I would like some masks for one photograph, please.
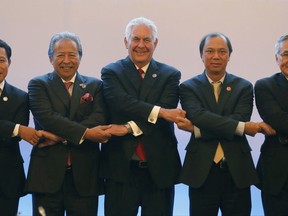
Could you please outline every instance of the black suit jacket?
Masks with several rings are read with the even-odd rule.
[[[288,176],[288,99],[288,82],[282,73],[276,73],[270,77],[262,79],[256,82],[255,87],[255,93],[257,109],[262,119],[276,130],[277,136],[266,136],[263,144],[261,147],[261,152],[257,167],[261,182],[262,190],[266,192],[266,193],[277,194],[281,191]]]
[[[31,154],[31,158],[28,173],[26,190],[29,192],[53,193],[59,190],[62,185],[66,169],[68,151],[71,151],[72,169],[76,188],[80,195],[85,196],[97,195],[99,192],[98,176],[99,162],[99,144],[86,140],[81,144],[79,144],[82,137],[86,129],[99,125],[102,125],[106,123],[104,112],[104,107],[102,91],[102,82],[94,78],[84,76],[77,73],[76,79],[74,84],[72,97],[70,97],[60,77],[54,72],[32,79],[29,83],[28,90],[31,109],[34,116],[35,128],[42,129],[51,132],[63,138],[68,141],[68,145],[65,145],[61,142],[55,145],[43,148],[33,147]],[[81,99],[86,93],[90,93],[93,97],[93,101],[81,103]]]
[[[20,152],[19,145],[20,137],[12,137],[13,131],[16,124],[28,125],[29,121],[29,116],[28,97],[27,93],[13,86],[6,82],[2,93],[0,99],[0,189],[6,196],[11,198],[16,197],[23,195],[24,184],[25,182],[25,177],[23,165],[23,160]]]
[[[191,134],[191,138],[186,148],[186,154],[183,167],[182,177],[182,182],[192,187],[197,188],[201,187],[209,174],[218,143],[221,143],[231,174],[236,185],[240,188],[248,187],[249,185],[257,183],[258,179],[256,173],[250,151],[252,151],[246,139],[245,135],[241,136],[236,135],[235,131],[239,121],[249,121],[252,113],[253,101],[253,89],[252,84],[245,80],[234,75],[227,73],[224,81],[221,90],[217,104],[213,91],[213,87],[209,82],[205,73],[199,75],[184,82],[180,86],[180,99],[182,107],[187,113],[186,117],[194,123],[201,131],[201,138],[195,138],[195,133]]]
[[[155,104],[164,108],[176,108],[178,103],[178,90],[179,80],[181,75],[179,71],[167,65],[152,60],[146,73],[144,80],[141,79],[135,66],[128,56],[127,58],[110,64],[102,69],[102,75],[104,90],[104,96],[109,108],[111,122],[117,124],[123,124],[132,120],[140,127],[143,132],[142,136],[136,137],[130,134],[123,137],[113,137],[110,142],[103,146],[105,161],[104,176],[123,183],[129,179],[130,161],[137,145],[139,139],[143,140],[146,155],[152,177],[158,187],[162,188],[173,185],[178,180],[181,164],[177,148],[177,141],[174,132],[174,124],[159,118],[156,124],[148,123],[148,117]]]

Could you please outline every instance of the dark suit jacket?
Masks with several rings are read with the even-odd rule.
[[[28,87],[31,110],[34,116],[35,128],[42,129],[51,132],[67,140],[69,145],[65,145],[61,142],[55,145],[43,148],[34,147],[32,150],[27,180],[27,192],[56,193],[62,185],[66,169],[68,151],[71,150],[72,169],[76,188],[80,195],[85,196],[97,195],[99,193],[98,188],[99,148],[99,144],[85,140],[81,145],[79,143],[86,129],[99,125],[105,124],[104,108],[102,90],[102,82],[94,78],[84,76],[77,73],[77,76],[74,84],[72,97],[70,97],[60,77],[55,72],[40,76],[31,80]],[[88,92],[93,96],[94,100],[90,102],[80,103],[82,96]]]
[[[201,187],[209,174],[218,143],[221,143],[231,174],[236,185],[240,188],[248,187],[249,185],[257,183],[257,177],[250,151],[252,151],[246,139],[245,135],[241,136],[236,135],[235,131],[239,121],[249,121],[252,113],[253,101],[253,89],[252,84],[245,80],[234,75],[227,73],[223,83],[217,105],[213,91],[213,87],[209,82],[205,73],[199,75],[184,82],[180,86],[180,99],[182,107],[187,113],[186,117],[194,123],[201,131],[201,138],[195,138],[194,133],[191,134],[191,138],[186,148],[187,151],[184,162],[182,176],[181,176],[183,183],[195,188]]]
[[[141,79],[135,66],[128,56],[127,58],[108,65],[102,69],[102,75],[104,90],[104,96],[109,108],[111,120],[112,123],[123,124],[132,120],[140,127],[143,132],[142,136],[136,137],[130,134],[123,137],[116,137],[104,146],[105,163],[106,163],[104,176],[120,182],[128,181],[130,161],[138,142],[138,139],[142,139],[150,171],[153,179],[158,187],[163,188],[173,185],[178,180],[181,164],[177,148],[177,141],[174,132],[174,124],[159,118],[156,124],[148,123],[148,117],[155,104],[164,108],[176,108],[179,100],[178,91],[179,80],[181,75],[179,71],[167,65],[152,60],[146,73],[144,80]]]
[[[25,182],[25,177],[23,165],[23,160],[20,152],[19,145],[20,137],[11,137],[16,124],[28,125],[29,121],[29,116],[28,97],[27,93],[11,85],[6,82],[2,93],[0,99],[0,190],[9,198],[22,196]],[[8,100],[6,101],[2,99],[6,97]]]
[[[264,122],[265,122],[272,126],[277,131],[277,136],[266,136],[263,144],[261,148],[261,152],[257,167],[257,170],[259,174],[263,191],[273,194],[277,194],[281,191],[288,176],[288,99],[288,82],[282,73],[277,73],[270,77],[262,79],[256,82],[255,87],[256,104],[259,113]]]

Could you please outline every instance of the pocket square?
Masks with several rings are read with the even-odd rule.
[[[87,93],[83,95],[80,100],[80,104],[89,103],[93,101],[93,96],[89,93]]]

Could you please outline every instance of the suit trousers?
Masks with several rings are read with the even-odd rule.
[[[235,184],[230,173],[228,166],[226,162],[216,164],[213,162],[210,172],[203,186],[199,188],[195,188],[189,187],[190,209],[190,216],[217,216],[220,208],[223,216],[250,216],[251,208],[251,200],[250,187],[242,189],[238,188]]]
[[[74,183],[72,169],[67,169],[65,177],[62,188],[56,193],[51,194],[35,193],[32,194],[33,206],[33,216],[40,216],[38,211],[38,207],[41,206],[45,209],[46,215],[51,216],[64,216],[64,212],[66,211],[66,216],[97,216],[98,206],[98,196],[84,197],[80,196],[76,190]]]
[[[7,216],[13,216],[17,215],[18,206],[19,202],[19,197],[13,198],[7,198],[0,190],[0,215]]]
[[[141,207],[141,216],[173,216],[174,192],[174,185],[170,187],[166,188],[160,189],[154,183],[149,171],[149,167],[139,167],[136,161],[133,162],[131,162],[130,175],[128,182],[124,183],[117,182],[112,180],[107,180],[105,184],[105,216],[136,216],[138,212],[138,208]]]
[[[286,180],[286,182],[282,190],[279,194],[275,195],[274,195],[267,193],[265,193],[262,189],[261,194],[262,200],[265,216],[281,216],[288,215],[288,180]]]

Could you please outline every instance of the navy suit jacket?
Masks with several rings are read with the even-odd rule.
[[[23,165],[23,160],[20,152],[19,145],[20,137],[12,137],[13,131],[16,124],[26,125],[27,126],[29,122],[28,94],[25,92],[13,86],[6,82],[2,93],[0,99],[0,189],[7,197],[14,198],[23,195],[24,184],[25,182],[25,177]]]
[[[137,145],[139,139],[142,139],[150,171],[153,179],[158,187],[162,188],[170,186],[177,182],[180,172],[181,164],[177,148],[177,140],[174,133],[174,127],[173,123],[159,118],[156,124],[148,123],[148,117],[155,104],[164,108],[176,108],[179,100],[178,91],[178,87],[181,74],[178,70],[170,66],[151,60],[144,79],[141,79],[133,62],[128,57],[108,65],[102,69],[102,75],[104,95],[105,100],[108,106],[112,124],[123,124],[132,120],[138,125],[143,132],[142,136],[136,137],[131,134],[121,137],[114,137],[105,145],[103,150],[105,159],[104,176],[120,182],[128,181],[129,177],[129,173],[130,161]]]
[[[260,177],[262,190],[267,193],[274,194],[278,194],[282,189],[288,177],[288,99],[288,81],[282,73],[276,73],[270,77],[261,79],[256,82],[255,87],[256,106],[260,115],[264,122],[265,122],[272,126],[276,131],[277,135],[275,136],[266,136],[263,144],[261,147],[261,153],[258,161],[257,168]]]
[[[80,195],[85,196],[97,195],[99,192],[98,176],[99,166],[99,144],[86,140],[83,143],[79,144],[82,137],[86,129],[99,125],[106,124],[106,119],[104,111],[104,105],[102,91],[102,82],[97,79],[77,74],[73,88],[73,92],[71,98],[60,77],[54,72],[34,78],[29,82],[28,89],[30,105],[34,117],[35,127],[41,129],[51,132],[63,138],[68,141],[68,145],[64,145],[61,141],[55,145],[43,148],[33,147],[31,154],[31,158],[28,173],[26,188],[28,192],[56,193],[62,185],[66,169],[68,151],[71,151],[72,169],[74,178],[75,186]],[[81,98],[87,93],[91,94],[94,100],[81,103]]]
[[[231,174],[236,185],[240,188],[248,187],[249,185],[257,183],[258,180],[251,155],[251,149],[246,139],[245,135],[241,136],[236,135],[235,131],[239,121],[249,121],[252,113],[253,103],[253,88],[251,83],[234,75],[227,73],[224,81],[221,90],[217,104],[213,91],[213,86],[208,82],[205,72],[180,84],[180,99],[182,107],[187,113],[187,118],[193,122],[193,124],[199,128],[201,132],[201,137],[196,139],[193,132],[189,142],[186,148],[186,153],[181,178],[182,182],[192,187],[197,188],[201,187],[209,174],[218,143],[221,143]]]

